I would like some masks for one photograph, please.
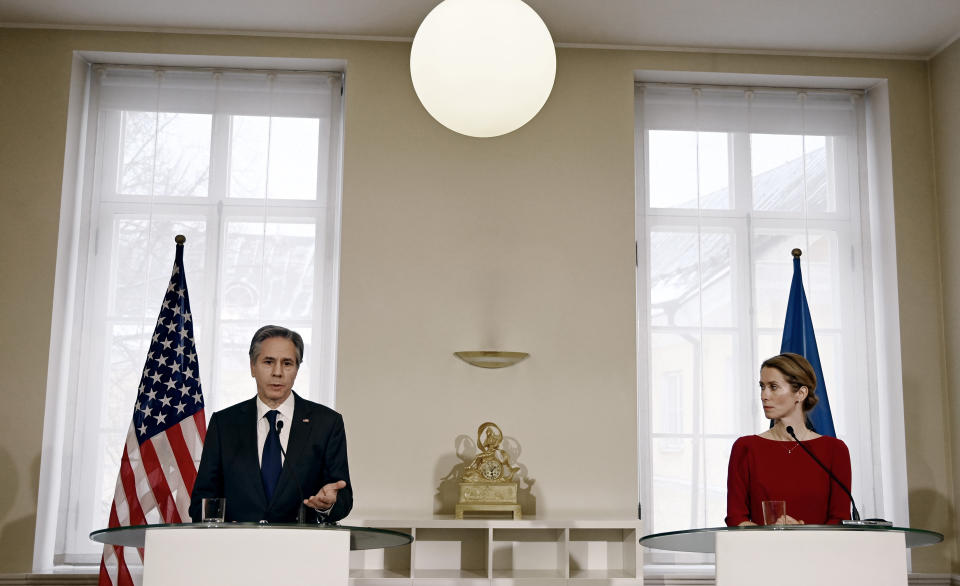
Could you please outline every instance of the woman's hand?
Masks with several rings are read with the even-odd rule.
[[[776,523],[770,525],[803,525],[805,524],[803,520],[798,520],[788,515],[784,515],[778,519]],[[758,524],[748,520],[739,524],[738,526],[757,526]]]

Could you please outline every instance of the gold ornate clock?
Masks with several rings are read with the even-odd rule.
[[[477,430],[477,446],[480,451],[470,464],[464,469],[459,486],[459,501],[455,508],[455,517],[462,520],[465,512],[488,513],[510,513],[516,520],[521,518],[521,508],[517,501],[518,483],[512,480],[519,468],[511,464],[508,453],[500,447],[503,439],[502,431],[495,423],[485,421]]]

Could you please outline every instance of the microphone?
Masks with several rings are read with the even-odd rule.
[[[300,524],[304,524],[304,506],[303,502],[305,499],[302,490],[301,484],[293,462],[290,462],[290,469],[294,476],[298,492],[300,499],[297,522]],[[277,436],[277,440],[285,462],[287,458],[287,455],[280,440],[280,433],[283,428],[284,424],[283,420],[277,419],[276,426],[274,430]]]
[[[786,431],[797,443],[822,469],[826,471],[829,476],[846,494],[851,499],[852,515],[853,524],[861,523],[860,516],[852,495],[850,491],[830,469],[826,466],[813,454],[811,450],[800,441],[795,434],[792,426],[787,426]]]

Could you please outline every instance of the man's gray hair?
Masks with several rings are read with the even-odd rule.
[[[249,349],[249,355],[251,364],[255,363],[261,351],[261,345],[266,339],[277,337],[286,339],[291,341],[295,345],[297,368],[302,363],[304,350],[304,343],[301,335],[294,331],[284,327],[275,325],[266,325],[257,330],[251,341]]]

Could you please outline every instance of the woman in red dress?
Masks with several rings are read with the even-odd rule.
[[[848,487],[852,478],[848,447],[839,439],[820,435],[808,427],[806,415],[817,403],[815,372],[807,360],[798,354],[784,353],[766,360],[762,365],[760,375],[760,396],[765,416],[774,422],[772,427],[760,434],[740,437],[733,445],[729,461],[726,524],[730,526],[756,525],[763,524],[762,501],[775,500],[786,501],[786,524],[838,524],[841,520],[850,518],[850,500],[843,489],[802,449],[806,447]],[[792,427],[803,447],[787,433],[787,426]]]

